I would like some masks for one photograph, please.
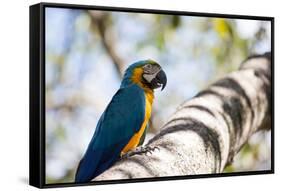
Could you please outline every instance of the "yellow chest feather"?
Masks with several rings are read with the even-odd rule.
[[[145,101],[145,115],[144,120],[139,131],[136,133],[134,135],[130,140],[126,146],[124,148],[121,153],[121,156],[127,152],[137,147],[144,132],[148,122],[151,116],[152,106],[152,104],[154,96],[152,91],[150,92],[145,92],[145,96],[146,100]]]

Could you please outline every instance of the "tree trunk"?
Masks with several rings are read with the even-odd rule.
[[[183,103],[171,117],[158,134],[149,141],[148,145],[156,149],[150,153],[135,155],[123,160],[118,161],[115,165],[93,180],[106,180],[155,177],[218,173],[222,172],[224,168],[227,164],[231,163],[234,156],[247,141],[252,134],[259,130],[271,128],[271,54],[267,53],[263,55],[253,56],[242,63],[239,70],[229,74],[209,87],[201,92],[193,98]]]

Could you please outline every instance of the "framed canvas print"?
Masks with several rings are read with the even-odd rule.
[[[30,184],[39,188],[96,184],[125,183],[143,181],[156,181],[180,179],[262,174],[274,173],[274,17],[235,15],[125,8],[43,3],[30,6]]]

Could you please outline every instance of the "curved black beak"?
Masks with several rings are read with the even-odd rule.
[[[162,86],[161,91],[164,89],[167,83],[167,77],[164,71],[161,69],[157,74],[155,78],[151,81],[151,85],[153,89],[158,88]]]

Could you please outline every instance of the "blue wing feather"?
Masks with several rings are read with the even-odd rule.
[[[113,97],[111,101],[102,115],[97,125],[95,132],[84,156],[80,162],[76,173],[75,182],[87,182],[100,174],[111,166],[115,161],[119,159],[121,151],[126,145],[134,134],[139,131],[140,128],[145,116],[145,97],[144,92],[139,86],[135,85],[131,85],[128,87],[119,89]]]

